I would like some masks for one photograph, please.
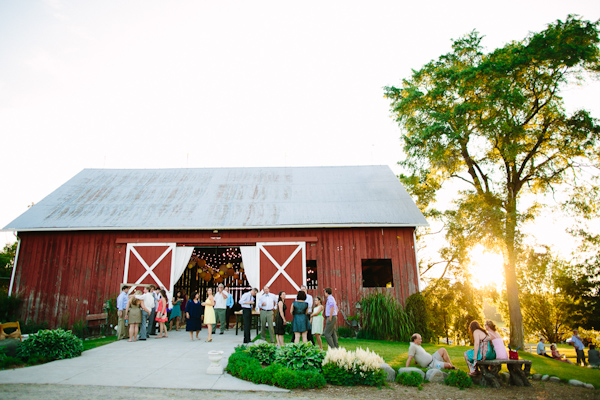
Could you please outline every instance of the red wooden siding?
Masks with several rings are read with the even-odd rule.
[[[418,291],[418,274],[416,268],[413,238],[413,228],[359,228],[255,230],[219,231],[220,239],[210,240],[216,235],[211,231],[96,231],[74,232],[20,232],[21,245],[12,293],[24,298],[22,320],[45,321],[52,326],[58,326],[62,323],[72,324],[76,321],[84,319],[87,313],[100,313],[106,300],[117,295],[123,279],[126,249],[123,239],[142,242],[146,239],[179,238],[187,242],[191,239],[209,240],[216,246],[255,244],[258,238],[280,238],[282,242],[300,237],[317,237],[316,241],[306,243],[306,260],[316,260],[318,273],[318,289],[308,291],[314,296],[323,296],[324,287],[331,287],[340,307],[348,316],[356,313],[355,304],[365,295],[372,292],[381,291],[389,293],[403,302],[410,295]],[[362,259],[391,259],[395,286],[391,288],[362,288]],[[270,287],[274,294],[289,287],[279,288],[276,284]],[[245,238],[249,239],[248,243],[242,243]],[[145,271],[140,264],[141,274]]]

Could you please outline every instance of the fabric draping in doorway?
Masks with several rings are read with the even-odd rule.
[[[249,285],[253,288],[258,288],[259,282],[259,266],[257,248],[256,246],[241,246],[240,249],[242,256],[242,261],[244,265],[244,269]]]
[[[175,283],[179,280],[186,268],[194,251],[194,247],[176,247],[174,252],[172,264],[172,273],[171,286],[168,293],[169,301],[169,307],[172,308],[171,300],[173,296],[173,290]]]

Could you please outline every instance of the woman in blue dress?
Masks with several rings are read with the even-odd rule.
[[[465,352],[464,354],[465,360],[469,369],[469,375],[474,376],[478,375],[480,373],[476,367],[477,361],[492,360],[496,358],[496,355],[493,347],[490,343],[490,338],[486,330],[482,328],[477,321],[472,321],[469,327],[469,332],[474,344],[474,348]]]
[[[172,310],[169,316],[170,324],[169,330],[173,330],[173,322],[175,322],[175,329],[177,332],[181,325],[180,321],[181,313],[181,304],[183,301],[183,297],[181,291],[177,291],[175,296],[172,301]]]
[[[303,291],[299,291],[297,295],[297,299],[293,302],[290,310],[293,317],[292,326],[295,337],[295,342],[298,343],[301,335],[303,343],[307,343],[307,333],[309,329],[308,304],[305,302],[306,298],[306,293]]]
[[[190,336],[192,341],[194,340],[193,334],[196,333],[196,339],[199,339],[199,333],[202,327],[202,323],[203,307],[199,299],[199,294],[197,291],[193,293],[192,299],[188,301],[185,309],[186,311],[186,331],[190,332]]]

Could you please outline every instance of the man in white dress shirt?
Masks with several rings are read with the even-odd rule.
[[[251,327],[252,309],[255,303],[255,297],[258,291],[255,287],[252,290],[243,294],[240,299],[239,304],[241,305],[243,314],[244,338],[244,343],[249,343],[251,339]]]
[[[135,297],[140,300],[142,300],[141,306],[142,316],[142,320],[139,333],[140,337],[139,340],[146,340],[149,335],[148,323],[149,317],[154,306],[155,300],[152,292],[155,286],[152,285],[144,287],[142,295],[136,295]]]
[[[217,289],[217,293],[214,295],[215,301],[214,309],[215,313],[215,324],[213,325],[212,334],[215,334],[216,330],[217,323],[220,323],[220,334],[223,335],[228,322],[226,319],[227,302],[228,294],[224,289],[224,284],[219,284]]]
[[[267,325],[269,330],[270,338],[270,342],[274,343],[275,336],[273,323],[274,319],[274,314],[276,309],[277,301],[277,296],[271,294],[269,286],[265,286],[263,289],[263,294],[259,298],[257,302],[257,307],[260,311],[260,319],[261,339],[266,341],[266,335],[265,322]]]

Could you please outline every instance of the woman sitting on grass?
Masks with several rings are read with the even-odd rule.
[[[565,357],[566,358],[563,358],[564,354],[562,355],[559,353],[555,344],[552,344],[550,348],[551,350],[551,354],[553,359],[568,363],[573,365],[574,363],[570,360]]]

